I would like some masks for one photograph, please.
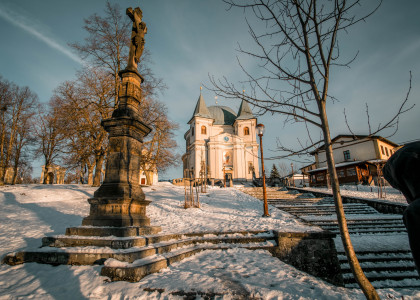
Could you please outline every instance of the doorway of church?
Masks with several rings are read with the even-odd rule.
[[[227,186],[232,187],[233,185],[233,178],[232,173],[225,173],[225,179],[226,187],[229,187]]]

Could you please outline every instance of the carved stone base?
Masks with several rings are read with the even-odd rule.
[[[87,201],[90,203],[90,212],[89,216],[84,218],[82,222],[82,226],[111,226],[115,227],[138,226],[146,226],[150,225],[150,220],[146,215],[146,207],[151,201],[131,199],[93,198],[91,198]]]
[[[91,237],[93,236],[104,237],[108,236],[123,237],[131,237],[155,234],[159,233],[161,231],[161,227],[157,226],[142,226],[120,227],[98,227],[83,226],[79,227],[71,227],[66,229],[66,235],[71,236],[87,236]]]

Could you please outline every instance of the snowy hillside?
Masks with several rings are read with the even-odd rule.
[[[233,295],[239,296],[250,295],[257,299],[364,299],[363,293],[356,289],[338,288],[297,270],[273,257],[268,252],[261,250],[232,249],[225,251],[205,251],[175,264],[159,273],[153,274],[136,283],[120,282],[111,282],[105,277],[99,275],[101,266],[60,266],[56,267],[31,263],[16,266],[0,265],[0,299],[179,299],[183,299],[182,294],[196,292],[203,297],[212,295],[219,299],[232,299]],[[201,208],[183,209],[184,189],[166,183],[144,189],[147,199],[153,201],[148,208],[148,214],[154,226],[162,226],[163,233],[273,229],[284,231],[307,231],[320,230],[316,227],[305,225],[288,213],[270,207],[271,218],[262,218],[262,202],[232,188],[210,188],[208,194],[201,194],[200,198]],[[0,187],[0,254],[2,258],[7,253],[40,246],[42,236],[64,234],[65,228],[81,225],[82,218],[88,214],[89,206],[86,200],[93,195],[96,188],[79,185],[20,185]],[[413,290],[378,290],[382,299],[420,299],[420,293]]]

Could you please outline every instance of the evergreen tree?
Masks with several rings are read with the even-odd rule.
[[[280,175],[275,164],[273,164],[270,175],[270,179],[279,178],[280,178]]]

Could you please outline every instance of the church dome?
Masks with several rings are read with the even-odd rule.
[[[235,112],[230,108],[225,106],[209,106],[208,109],[212,117],[215,121],[214,124],[217,125],[233,125],[237,116]]]

